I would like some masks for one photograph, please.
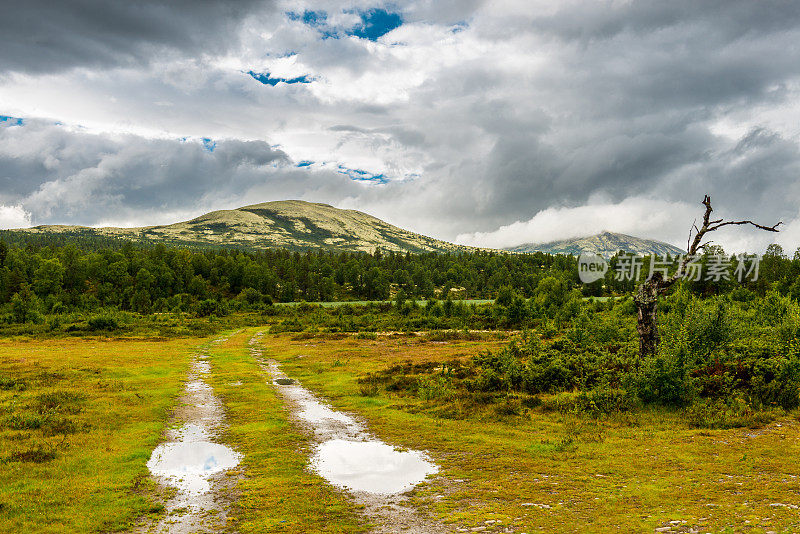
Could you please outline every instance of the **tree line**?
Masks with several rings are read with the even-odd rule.
[[[0,241],[0,305],[10,305],[14,299],[40,302],[42,312],[51,313],[61,310],[115,308],[143,313],[158,311],[187,311],[199,302],[210,299],[218,301],[240,298],[253,302],[329,301],[346,300],[387,300],[401,289],[408,298],[492,298],[503,287],[512,287],[529,297],[540,281],[553,271],[574,278],[574,260],[570,257],[541,254],[519,255],[491,253],[459,254],[342,253],[322,252],[293,252],[277,249],[254,252],[173,248],[160,244],[149,246],[109,242],[99,247],[95,243],[67,242],[60,236],[51,242],[39,236],[34,241],[4,240]]]
[[[7,322],[27,322],[29,315],[112,309],[148,314],[154,312],[186,312],[213,313],[216,305],[236,299],[249,305],[267,305],[273,302],[387,300],[400,293],[403,299],[491,299],[500,297],[501,304],[513,310],[520,307],[508,293],[520,299],[539,299],[538,307],[557,307],[577,296],[605,296],[631,294],[635,281],[614,279],[613,272],[616,256],[605,278],[587,286],[579,283],[576,258],[564,255],[481,252],[449,254],[434,253],[418,254],[376,251],[372,253],[290,252],[279,248],[255,252],[167,247],[162,244],[147,245],[118,240],[83,240],[54,235],[23,236],[10,232],[0,232],[0,311]],[[712,283],[702,280],[686,284],[693,293],[704,295],[746,291],[762,295],[771,288],[800,299],[800,253],[789,260],[780,248],[773,245],[762,259],[759,280],[740,283],[733,279]]]

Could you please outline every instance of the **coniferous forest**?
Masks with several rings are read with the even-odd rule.
[[[104,310],[130,311],[139,314],[178,312],[206,314],[211,310],[295,302],[382,301],[400,299],[433,301],[497,299],[530,299],[521,318],[536,314],[535,308],[560,306],[572,298],[625,296],[634,290],[637,280],[618,280],[613,267],[618,258],[611,258],[611,268],[602,280],[584,285],[579,283],[575,257],[562,255],[483,252],[450,254],[291,252],[279,249],[254,252],[173,248],[158,244],[143,246],[120,240],[76,239],[42,236],[21,237],[11,232],[0,232],[0,304],[4,323],[35,322],[50,314]],[[727,280],[685,282],[688,292],[700,296],[728,294],[738,299],[764,295],[771,290],[800,299],[800,253],[789,260],[780,247],[772,245],[762,259],[757,279],[737,282],[731,272]],[[708,253],[721,254],[719,248]]]

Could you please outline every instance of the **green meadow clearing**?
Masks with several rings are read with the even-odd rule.
[[[494,399],[431,382],[426,373],[453,368],[486,350],[497,351],[508,343],[504,338],[444,339],[440,336],[389,335],[363,339],[353,335],[288,333],[264,335],[261,342],[265,356],[279,361],[284,371],[339,408],[364,420],[376,436],[395,446],[425,450],[442,470],[411,493],[413,505],[451,529],[481,527],[500,532],[644,532],[670,526],[674,531],[731,532],[792,532],[800,529],[800,464],[800,424],[794,411],[777,412],[769,419],[731,428],[698,428],[683,410],[651,406],[603,414],[560,409],[557,395],[506,395]],[[6,532],[102,532],[127,530],[143,518],[159,516],[163,509],[157,487],[149,478],[145,464],[160,437],[185,379],[191,354],[210,338],[163,340],[86,338],[0,342],[0,445],[0,530]],[[241,532],[364,532],[370,526],[347,496],[306,468],[310,447],[307,437],[296,429],[266,376],[249,353],[248,340],[262,328],[247,328],[210,350],[210,383],[225,405],[229,424],[220,439],[243,454],[242,478],[232,503],[229,529]]]

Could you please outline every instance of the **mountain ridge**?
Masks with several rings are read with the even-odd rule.
[[[171,224],[128,228],[57,225],[42,225],[14,231],[36,234],[62,234],[111,237],[150,242],[155,241],[167,244],[232,248],[308,250],[308,249],[355,252],[372,252],[377,249],[399,252],[453,252],[477,250],[471,247],[458,245],[399,228],[376,217],[356,210],[336,208],[328,204],[307,202],[300,200],[285,200],[253,204],[234,209],[212,211],[189,220]]]
[[[168,245],[259,250],[274,248],[282,248],[294,251],[321,250],[340,252],[372,252],[376,250],[419,253],[432,252],[469,252],[479,250],[496,250],[459,245],[406,230],[358,210],[337,208],[325,203],[315,203],[298,200],[285,200],[252,204],[234,209],[218,210],[203,214],[188,220],[165,225],[154,225],[128,228],[114,227],[93,227],[70,225],[40,225],[32,228],[9,230],[14,232],[45,235],[49,234],[93,238],[116,238],[149,243],[163,243]],[[667,243],[606,231],[593,236],[535,244],[526,244],[504,249],[511,253],[541,252],[579,255],[585,251],[597,252],[610,257],[620,249],[640,254],[678,254],[683,251]]]
[[[674,256],[685,252],[680,248],[665,242],[632,236],[625,234],[604,231],[598,234],[583,237],[553,241],[539,244],[530,243],[504,249],[516,253],[544,252],[551,254],[569,254],[577,256],[584,252],[595,253],[607,258],[612,256],[621,250],[639,255],[662,255],[669,254]]]

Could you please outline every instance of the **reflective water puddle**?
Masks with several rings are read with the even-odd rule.
[[[386,495],[402,493],[410,490],[430,475],[438,472],[438,467],[427,459],[424,453],[419,451],[401,451],[371,436],[363,425],[351,416],[331,408],[294,380],[290,380],[280,369],[276,361],[265,361],[264,367],[272,376],[273,382],[284,397],[292,401],[297,407],[296,416],[310,427],[319,443],[311,460],[311,467],[332,484],[352,491]],[[252,348],[254,356],[260,357],[260,350]]]
[[[296,415],[308,423],[318,425],[320,430],[331,430],[329,427],[332,422],[336,422],[341,423],[355,431],[361,431],[361,426],[351,417],[341,412],[338,412],[319,402],[309,399],[304,399],[300,402],[301,408]]]
[[[228,447],[209,441],[208,432],[202,427],[192,424],[187,424],[179,430],[183,440],[160,444],[155,448],[147,465],[152,474],[162,479],[166,484],[178,488],[181,493],[186,495],[207,493],[210,489],[209,478],[215,474],[236,467],[241,459],[240,455]]]
[[[420,451],[399,451],[383,442],[376,440],[362,442],[338,439],[321,443],[312,459],[312,465],[317,472],[334,485],[356,491],[384,494],[392,494],[406,492],[425,480],[428,475],[436,473],[438,469],[435,465],[425,459]]]

